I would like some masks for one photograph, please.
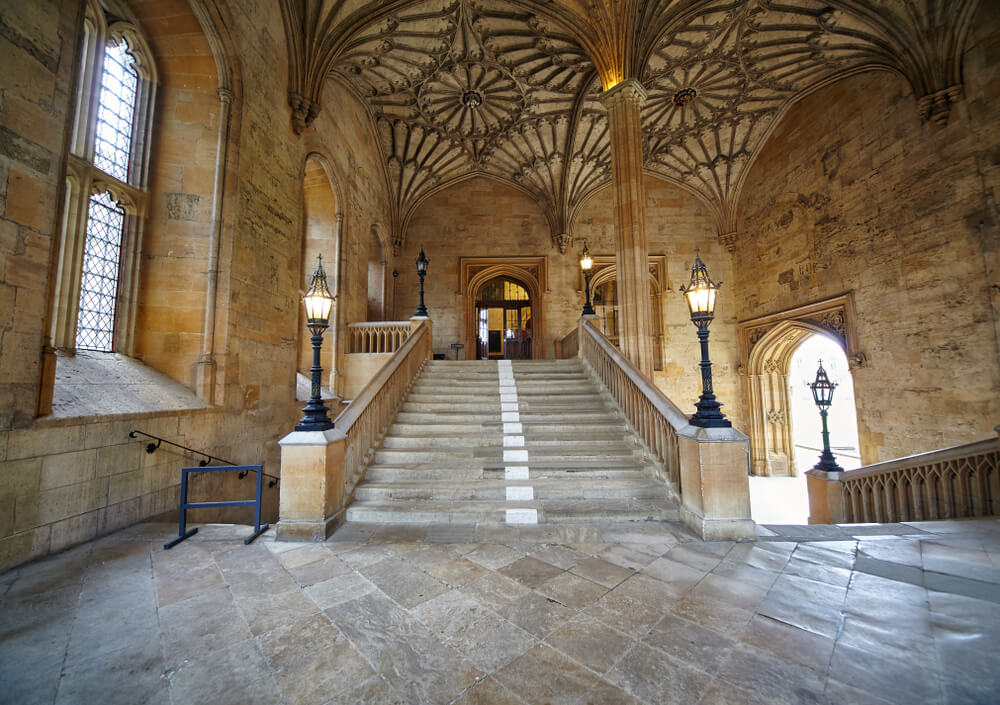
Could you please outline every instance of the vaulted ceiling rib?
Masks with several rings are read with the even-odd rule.
[[[606,113],[598,101],[599,92],[625,77],[637,77],[649,93],[642,113],[645,168],[700,195],[718,214],[720,236],[733,231],[740,188],[750,165],[786,108],[812,89],[852,72],[877,68],[897,71],[911,83],[923,118],[945,125],[951,104],[960,97],[960,57],[977,0],[464,0],[397,0],[375,4],[351,0],[281,0],[290,46],[290,101],[297,130],[318,113],[322,79],[342,80],[366,102],[372,112],[386,164],[398,239],[414,207],[440,187],[473,174],[489,175],[518,186],[535,197],[547,213],[555,241],[564,249],[573,214],[584,200],[611,178]]]

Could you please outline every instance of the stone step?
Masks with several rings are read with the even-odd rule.
[[[507,437],[497,431],[484,433],[455,433],[410,435],[394,434],[385,437],[382,447],[386,449],[412,448],[419,449],[446,448],[468,448],[502,446],[509,447],[519,447],[507,441]],[[568,453],[620,448],[631,449],[638,447],[633,438],[623,433],[603,433],[599,434],[575,433],[568,431],[564,433],[522,433],[526,447],[541,449],[561,447]]]
[[[375,452],[375,463],[380,464],[398,463],[403,464],[435,464],[447,459],[465,460],[474,459],[497,463],[502,461],[505,450],[528,450],[530,459],[529,464],[544,458],[559,458],[572,462],[576,459],[600,457],[642,457],[642,452],[639,448],[621,444],[594,445],[567,450],[564,444],[542,445],[528,446],[524,448],[505,448],[499,445],[489,446],[456,446],[400,448],[381,448]]]
[[[525,435],[523,446],[506,441],[504,436],[497,433],[480,434],[427,436],[386,436],[382,443],[382,450],[430,450],[440,448],[525,448],[529,450],[543,452],[561,450],[567,455],[588,455],[599,452],[630,452],[638,447],[633,440],[621,435],[599,438],[583,434],[577,437],[567,437],[559,434]]]
[[[475,393],[466,392],[460,389],[444,387],[436,391],[413,389],[408,396],[408,401],[412,403],[424,403],[428,402],[439,403],[455,402],[460,403],[474,402],[480,404],[499,403],[501,394],[500,388],[495,386],[490,389]],[[518,402],[536,402],[545,400],[567,404],[574,404],[581,401],[602,404],[606,403],[603,397],[590,391],[570,390],[554,390],[517,388],[514,393],[518,395]]]
[[[380,502],[422,500],[446,501],[487,500],[507,501],[507,488],[531,486],[535,500],[541,501],[553,499],[666,499],[667,491],[664,486],[652,484],[645,476],[630,478],[535,478],[527,480],[511,480],[486,478],[461,481],[450,480],[398,482],[368,482],[356,489],[354,499],[369,502]]]
[[[624,425],[623,417],[612,410],[605,410],[574,412],[530,411],[519,411],[522,424],[532,424],[536,423],[560,425],[595,424]],[[402,411],[397,416],[397,423],[416,424],[453,423],[461,424],[467,420],[471,424],[498,423],[502,420],[499,408],[494,412],[464,413],[436,413],[428,411]]]
[[[414,482],[443,480],[453,482],[495,478],[505,476],[505,466],[493,464],[438,464],[378,464],[370,466],[366,472],[366,482]],[[561,464],[545,463],[534,463],[530,465],[529,476],[532,480],[550,478],[560,479],[589,478],[614,479],[648,479],[649,473],[644,466],[633,459],[619,459],[597,462],[569,462]]]
[[[627,426],[622,419],[610,419],[604,423],[560,423],[525,421],[522,416],[521,425],[526,438],[552,439],[584,437],[595,438],[621,438],[627,431]],[[433,423],[438,417],[429,416],[426,423],[397,423],[390,427],[390,436],[453,435],[478,434],[489,433],[502,434],[503,425],[500,419],[490,422],[450,423]]]
[[[640,499],[604,499],[600,500],[537,501],[513,502],[507,501],[471,500],[458,503],[421,500],[383,503],[356,501],[347,508],[347,521],[356,522],[421,524],[435,523],[470,524],[506,524],[508,510],[531,509],[537,511],[537,523],[561,522],[624,521],[676,521],[680,517],[676,505],[666,500]]]
[[[398,523],[515,523],[616,520],[676,520],[679,514],[666,486],[656,481],[651,467],[621,414],[578,360],[564,361],[518,361],[509,366],[513,376],[520,432],[503,433],[500,390],[500,365],[495,362],[436,361],[427,364],[378,450],[347,511],[347,521]],[[526,497],[526,488],[531,487],[531,500],[507,500],[508,496]],[[511,479],[525,473],[527,479]],[[523,438],[523,446],[512,445]]]
[[[443,414],[464,412],[479,413],[486,411],[493,412],[492,406],[498,414],[501,410],[499,396],[486,403],[482,400],[454,401],[419,401],[409,400],[402,405],[402,412],[426,412]],[[544,399],[528,400],[524,398],[518,398],[518,409],[521,413],[540,412],[547,412],[551,413],[566,412],[570,413],[579,411],[612,413],[612,409],[601,399],[582,399],[577,401],[569,402],[558,399]]]

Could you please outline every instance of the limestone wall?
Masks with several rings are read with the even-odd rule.
[[[996,150],[1000,128],[997,21],[984,6],[965,62],[966,98],[957,105],[946,128],[920,124],[915,100],[906,81],[887,72],[869,73],[846,79],[813,94],[794,106],[777,128],[754,165],[744,188],[735,269],[739,319],[753,318],[851,291],[856,298],[859,346],[870,362],[854,374],[863,460],[870,463],[988,437],[1000,418],[1000,368],[997,333],[997,291],[998,214],[998,162]]]
[[[0,570],[177,507],[179,467],[197,463],[162,450],[146,455],[143,442],[127,438],[133,426],[239,463],[264,463],[267,472],[278,473],[278,441],[301,415],[294,384],[299,337],[305,332],[299,298],[303,266],[303,186],[306,154],[321,150],[336,168],[344,196],[345,252],[355,251],[389,209],[368,117],[351,97],[334,91],[309,136],[297,137],[290,128],[282,22],[277,6],[269,1],[220,3],[220,33],[235,79],[223,211],[216,340],[217,379],[213,409],[181,412],[150,411],[125,417],[109,414],[37,419],[45,315],[53,282],[66,131],[72,106],[80,4],[69,0],[45,0],[0,6],[0,20],[7,29],[0,41],[4,71],[0,77],[0,392]],[[154,129],[136,344],[141,359],[193,391],[201,345],[216,139],[219,114],[214,63],[198,22],[186,3],[137,2],[131,5],[155,52],[162,83]],[[213,476],[195,480],[195,497],[235,498],[252,492],[251,481]],[[340,298],[350,321],[363,319],[365,292],[346,291]],[[276,506],[273,489],[265,506]]]
[[[577,321],[582,301],[578,306],[573,268],[578,266],[574,253],[561,255],[552,243],[548,223],[538,204],[527,195],[513,188],[485,178],[477,178],[459,183],[427,199],[412,216],[406,235],[406,241],[398,258],[397,309],[401,318],[412,316],[418,301],[418,280],[414,263],[422,247],[430,263],[425,283],[425,303],[433,322],[433,350],[453,358],[452,343],[464,342],[463,301],[459,294],[459,265],[461,257],[498,257],[518,255],[547,257],[548,291],[544,293],[545,300],[543,337],[532,341],[547,359],[554,357],[554,338],[564,336]],[[465,349],[463,355],[475,360],[475,350]]]

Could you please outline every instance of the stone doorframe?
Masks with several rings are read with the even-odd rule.
[[[463,315],[465,323],[464,348],[466,361],[476,359],[476,325],[475,314],[476,300],[482,286],[493,278],[504,276],[521,283],[529,293],[532,319],[532,359],[538,359],[543,353],[544,295],[547,291],[546,257],[512,256],[508,257],[491,257],[459,258],[459,293],[463,301]]]
[[[752,474],[760,476],[795,476],[794,452],[791,433],[788,379],[792,357],[801,342],[811,334],[824,335],[836,341],[845,351],[851,372],[866,364],[867,358],[858,347],[853,295],[849,292],[826,300],[765,316],[740,322],[738,328],[741,362],[738,370],[742,380],[745,418],[749,419],[749,430]]]

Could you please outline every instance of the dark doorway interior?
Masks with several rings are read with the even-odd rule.
[[[487,282],[481,287],[476,303],[477,343],[477,359],[532,359],[532,318],[530,297],[526,288],[514,280],[504,277],[498,277]]]

